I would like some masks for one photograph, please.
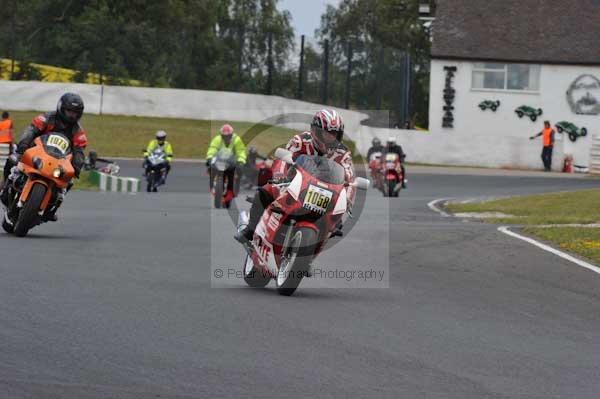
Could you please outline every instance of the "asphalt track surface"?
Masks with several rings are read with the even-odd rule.
[[[234,230],[225,212],[212,211],[204,177],[197,177],[204,165],[176,163],[164,193],[134,195],[75,192],[68,197],[58,223],[37,227],[26,240],[0,234],[0,398],[238,398],[302,397],[321,398],[597,398],[600,391],[600,276],[498,231],[495,226],[442,217],[428,209],[427,203],[436,198],[510,195],[598,187],[598,180],[421,173],[409,174],[410,186],[398,199],[384,200],[377,192],[369,192],[360,219],[350,234],[321,257],[328,267],[339,268],[353,262],[388,259],[385,288],[322,288],[331,282],[308,279],[292,298],[279,297],[273,287],[252,290],[234,277],[223,284],[237,289],[216,288],[214,269],[224,265],[241,268],[242,251],[230,238]],[[124,163],[123,172],[136,173],[137,163]]]

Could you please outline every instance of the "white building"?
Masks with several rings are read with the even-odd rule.
[[[565,154],[571,154],[576,165],[588,166],[590,161],[591,136],[600,134],[600,2],[593,0],[505,0],[496,2],[485,0],[438,0],[433,29],[429,127],[432,145],[428,157],[438,163],[518,168],[541,168],[541,138],[531,142],[528,137],[542,130],[544,120],[550,120],[553,126],[562,121],[570,122],[579,129],[575,134],[582,133],[581,127],[588,131],[585,137],[572,135],[573,142],[566,132],[556,134],[553,163],[553,170],[561,169]]]

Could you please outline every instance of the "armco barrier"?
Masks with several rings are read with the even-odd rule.
[[[99,187],[100,191],[118,192],[125,193],[130,193],[134,194],[140,191],[141,185],[140,179],[129,177],[121,177],[95,171],[90,171],[90,178],[91,182]]]
[[[594,136],[592,140],[591,152],[590,157],[590,174],[600,174],[600,136]]]

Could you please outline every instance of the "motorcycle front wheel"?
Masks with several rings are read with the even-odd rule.
[[[39,210],[47,189],[43,184],[34,184],[27,200],[19,215],[18,219],[14,227],[14,234],[18,237],[22,237],[26,236],[28,232],[39,220]]]
[[[213,183],[214,191],[214,204],[215,208],[219,209],[223,207],[223,203],[224,183],[224,178],[223,174],[220,173],[215,176],[214,185]]]
[[[270,277],[263,272],[259,270],[255,267],[251,257],[247,254],[246,259],[244,266],[244,280],[250,287],[257,288],[261,288],[266,286],[270,282]]]
[[[296,230],[293,235],[289,245],[284,251],[276,281],[278,293],[285,296],[291,296],[298,287],[303,278],[309,271],[311,262],[315,253],[317,242],[317,233],[311,228],[303,227]]]

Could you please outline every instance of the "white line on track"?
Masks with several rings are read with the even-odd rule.
[[[441,209],[437,206],[437,204],[443,202],[448,201],[448,199],[435,199],[437,200],[430,201],[427,205],[430,209],[444,217],[450,217],[451,215]]]
[[[600,268],[589,263],[576,258],[568,254],[537,241],[531,238],[518,234],[514,232],[510,231],[508,226],[502,226],[497,229],[501,232],[508,235],[522,240],[528,243],[538,247],[562,258],[576,264],[581,267],[585,268],[594,272],[600,274]]]

